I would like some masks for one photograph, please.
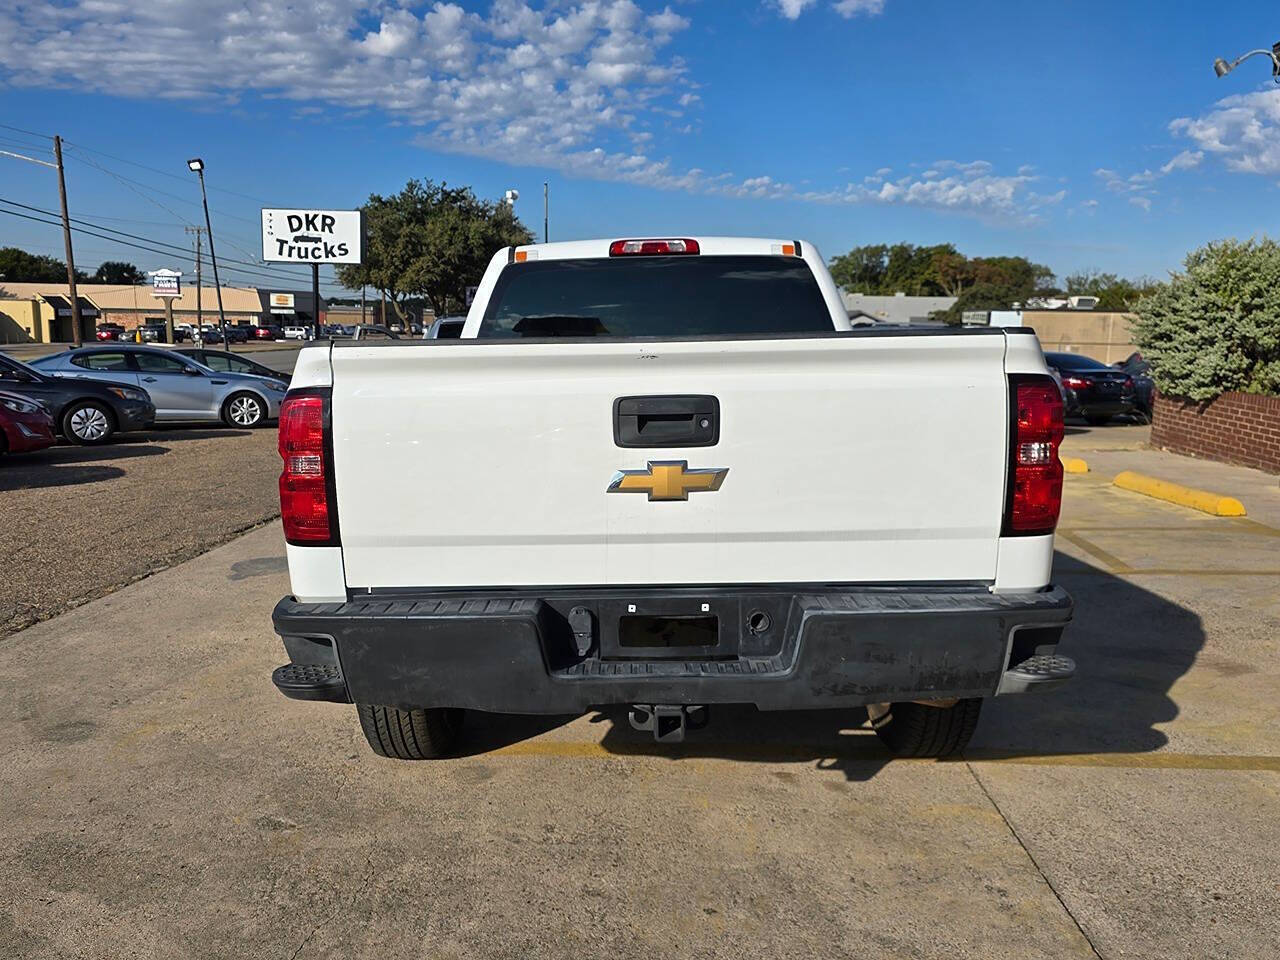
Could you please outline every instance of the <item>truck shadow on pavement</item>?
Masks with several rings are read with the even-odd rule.
[[[961,759],[984,760],[1149,752],[1164,746],[1169,740],[1156,726],[1173,720],[1180,712],[1169,690],[1191,668],[1206,639],[1199,617],[1192,611],[1103,570],[1059,553],[1055,556],[1054,579],[1071,591],[1076,603],[1075,618],[1058,650],[1077,661],[1077,674],[1069,684],[1052,691],[987,699],[975,738]],[[608,752],[686,758],[715,758],[759,763],[814,763],[818,769],[842,771],[850,781],[868,780],[894,760],[867,725],[865,710],[762,713],[750,707],[712,707],[709,727],[690,733],[683,744],[665,746],[630,728],[625,709],[609,710],[594,718],[611,724],[600,743]]]

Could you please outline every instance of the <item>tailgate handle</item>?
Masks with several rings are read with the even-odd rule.
[[[614,439],[617,446],[627,448],[679,447],[714,446],[719,440],[720,415],[718,398],[707,395],[624,396],[615,400],[613,414]]]

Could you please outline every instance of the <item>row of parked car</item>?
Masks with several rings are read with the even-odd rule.
[[[138,345],[88,346],[53,354],[25,363],[0,353],[0,452],[21,452],[50,446],[59,435],[74,444],[103,444],[119,433],[149,429],[155,423],[205,421],[243,428],[259,427],[276,418],[287,387],[287,375],[239,355],[220,350],[204,348],[165,349]]]
[[[95,337],[98,342],[124,342],[165,343],[169,341],[165,322],[147,321],[135,328],[129,330],[116,322],[103,322],[96,327]],[[243,343],[252,340],[283,340],[289,338],[284,327],[274,324],[249,325],[245,324],[228,324],[226,337],[227,343]],[[205,343],[220,343],[223,339],[221,326],[213,324],[200,324],[198,331],[200,340]],[[186,322],[174,324],[174,342],[195,342],[197,326]]]

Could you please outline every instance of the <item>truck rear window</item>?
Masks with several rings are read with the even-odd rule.
[[[801,259],[775,256],[707,256],[702,255],[533,261],[509,266],[500,274],[477,336],[484,338],[521,337],[657,337],[824,332],[834,330],[832,319],[812,272]]]

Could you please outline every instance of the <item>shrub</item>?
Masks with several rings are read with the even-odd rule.
[[[1212,243],[1187,255],[1183,272],[1174,274],[1139,302],[1134,335],[1161,393],[1205,402],[1227,391],[1280,394],[1280,245],[1270,239],[1243,241],[1228,240]]]

